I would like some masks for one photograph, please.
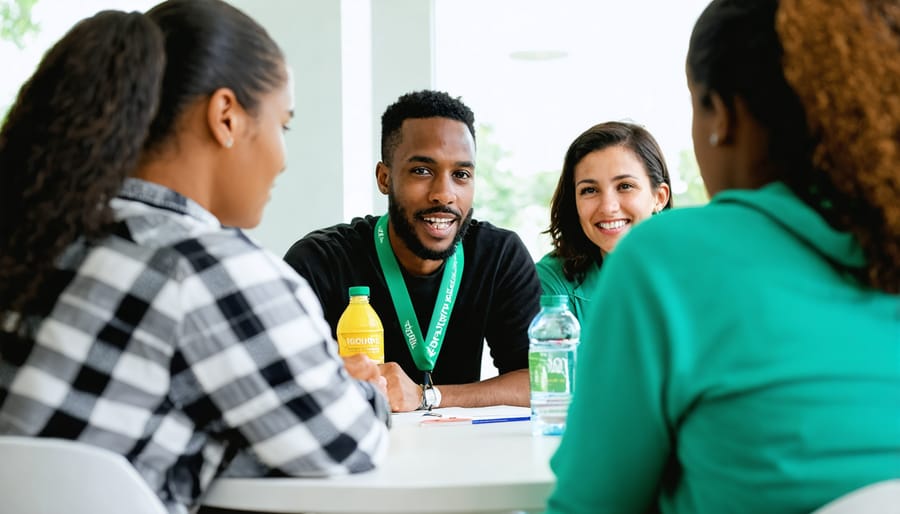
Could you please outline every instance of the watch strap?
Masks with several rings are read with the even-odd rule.
[[[432,384],[422,384],[422,399],[418,410],[430,410],[434,408],[439,408],[442,398],[440,390]]]

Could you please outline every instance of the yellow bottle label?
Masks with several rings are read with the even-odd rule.
[[[339,346],[339,352],[341,356],[348,356],[362,353],[367,355],[376,362],[383,363],[384,359],[383,331],[376,332],[371,330],[370,332],[349,332],[343,333],[338,336]]]
[[[384,336],[381,322],[373,308],[367,303],[351,303],[344,312],[339,320],[336,332],[339,346],[339,354],[343,357],[350,356],[362,353],[367,355],[377,363],[384,363]]]

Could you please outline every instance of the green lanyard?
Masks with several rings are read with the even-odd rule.
[[[428,331],[428,339],[423,338],[409,294],[397,260],[390,245],[388,233],[388,215],[382,215],[376,224],[374,236],[377,253],[409,350],[418,369],[427,373],[432,371],[442,345],[446,329],[456,298],[463,269],[464,259],[462,243],[458,243],[456,250],[452,256],[447,259],[434,309]]]

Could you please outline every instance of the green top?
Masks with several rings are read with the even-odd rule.
[[[568,297],[569,308],[581,323],[585,311],[590,312],[591,300],[594,296],[599,278],[600,268],[595,262],[587,271],[584,280],[581,284],[567,280],[562,269],[563,260],[548,253],[541,260],[536,263],[536,270],[545,295],[563,295]]]
[[[368,286],[351,286],[348,291],[350,296],[369,296],[370,290]]]
[[[640,513],[657,501],[662,513],[806,513],[834,498],[869,483],[900,476],[900,298],[861,286],[845,272],[864,264],[861,250],[850,235],[832,230],[822,218],[778,182],[756,191],[722,192],[706,207],[675,210],[637,226],[606,260],[597,295],[605,301],[587,311],[576,372],[579,378],[562,443],[550,463],[559,481],[549,501],[549,513]]]

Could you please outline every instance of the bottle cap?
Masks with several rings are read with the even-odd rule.
[[[351,286],[349,289],[349,296],[369,296],[370,290],[368,286]]]
[[[564,295],[542,295],[540,298],[540,305],[543,307],[551,307],[568,306],[568,297]]]

